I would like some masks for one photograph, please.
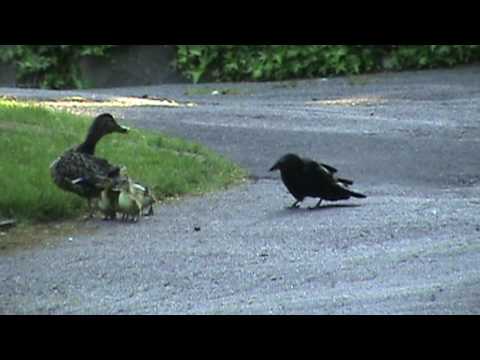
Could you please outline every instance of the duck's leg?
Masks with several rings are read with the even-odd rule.
[[[153,209],[153,205],[150,205],[148,213],[147,212],[146,216],[153,216],[154,212]]]
[[[136,200],[137,205],[138,207],[138,211],[136,219],[136,222],[138,222],[142,216],[143,214],[143,205],[140,201]]]
[[[94,198],[88,198],[88,209],[89,211],[87,215],[82,219],[86,220],[84,221],[92,219],[96,210],[96,208],[93,204]]]
[[[154,214],[153,209],[153,205],[149,205],[148,210],[149,211],[144,211],[142,215],[143,216],[148,217],[153,215]]]
[[[110,220],[115,220],[116,218],[116,213],[117,212],[113,211],[108,213],[103,217],[103,220],[107,221]]]

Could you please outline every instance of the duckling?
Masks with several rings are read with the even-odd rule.
[[[133,183],[132,186],[134,191],[137,195],[139,199],[141,199],[143,209],[148,209],[148,211],[147,212],[142,215],[144,216],[151,216],[154,214],[153,209],[153,205],[158,201],[155,196],[150,190],[148,187],[138,183]]]
[[[139,221],[142,215],[143,209],[143,204],[142,199],[139,193],[131,179],[127,178],[120,186],[120,192],[118,198],[118,204],[117,211],[122,213],[122,220],[126,220]]]
[[[124,220],[132,215],[137,217],[137,219],[142,216],[149,216],[153,215],[153,204],[158,201],[148,187],[132,180],[128,175],[126,167],[122,167],[120,171],[120,185],[113,190],[119,191],[117,211],[124,213],[122,217]],[[149,209],[145,214],[143,211],[144,209]]]
[[[107,186],[101,193],[97,203],[98,209],[102,212],[104,216],[103,220],[116,220],[116,213],[118,209],[118,201],[120,192],[112,188],[112,186]]]
[[[65,191],[71,192],[88,199],[89,214],[86,218],[91,218],[95,211],[94,200],[98,198],[101,194],[102,190],[114,184],[114,179],[119,176],[120,167],[110,164],[107,160],[100,158],[94,156],[96,144],[105,135],[116,132],[121,133],[126,133],[129,129],[118,124],[111,114],[105,113],[96,117],[93,122],[88,131],[85,141],[77,146],[68,150],[58,158],[51,163],[50,170],[53,181],[60,188]]]
[[[159,202],[154,195],[147,186],[138,182],[132,180],[128,175],[126,167],[122,167],[120,171],[121,177],[129,180],[130,182],[130,191],[137,199],[141,201],[143,210],[149,208],[147,213],[141,214],[144,216],[153,216],[153,203]]]

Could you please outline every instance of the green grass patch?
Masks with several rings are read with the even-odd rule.
[[[46,221],[73,218],[85,212],[87,208],[85,200],[74,194],[65,192],[56,187],[50,176],[49,167],[52,161],[69,148],[82,142],[93,117],[79,116],[64,112],[51,110],[34,104],[0,99],[0,189],[0,216],[30,221]],[[199,194],[226,187],[242,180],[247,173],[228,160],[199,144],[167,136],[161,133],[132,128],[128,135],[112,134],[105,137],[97,144],[96,155],[105,158],[112,163],[127,166],[129,174],[132,178],[150,186],[157,197],[161,200],[187,194]]]

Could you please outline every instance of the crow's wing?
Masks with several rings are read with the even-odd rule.
[[[333,174],[337,172],[338,170],[335,168],[327,164],[321,163],[320,162],[320,166],[324,167],[325,168],[331,173]]]
[[[304,159],[304,174],[311,177],[323,182],[334,182],[334,178],[333,173],[337,171],[336,169],[324,164],[320,164],[314,160],[308,159]],[[330,170],[333,169],[334,171]]]
[[[313,160],[309,160],[304,162],[304,167],[302,175],[302,187],[304,188],[306,196],[319,197],[324,196],[325,192],[330,192],[330,188],[335,185],[335,180],[331,172]]]
[[[324,163],[319,163],[309,158],[303,158],[304,163],[308,165],[306,166],[311,166],[312,164],[313,163],[317,165],[322,167],[332,174],[336,173],[338,170],[332,166],[329,165]]]

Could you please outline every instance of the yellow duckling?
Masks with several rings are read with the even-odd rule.
[[[97,205],[98,209],[102,212],[104,216],[103,220],[116,220],[116,213],[118,209],[118,203],[120,191],[116,190],[111,187],[108,187],[102,191],[98,200]]]
[[[143,216],[151,216],[154,214],[153,209],[153,205],[158,201],[154,195],[147,186],[144,186],[138,183],[133,183],[132,186],[135,193],[137,197],[141,200],[143,209],[148,209],[146,213],[143,214]]]
[[[127,170],[124,166],[120,171],[120,175],[122,179],[121,183],[119,184],[117,188],[119,191],[118,200],[118,204],[116,210],[122,214],[122,220],[127,220],[138,221],[142,215],[143,208],[142,193],[138,188],[134,182],[128,177]]]

